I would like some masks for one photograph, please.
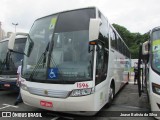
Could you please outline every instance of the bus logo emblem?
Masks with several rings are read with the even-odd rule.
[[[48,91],[46,90],[44,90],[44,94],[47,95],[48,95]]]

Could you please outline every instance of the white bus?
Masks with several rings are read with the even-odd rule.
[[[117,32],[103,15],[98,9],[94,7],[86,8],[67,11],[58,13],[37,19],[34,23],[29,33],[26,45],[25,52],[28,55],[24,57],[22,72],[22,78],[25,81],[22,83],[21,92],[22,98],[25,104],[36,107],[53,111],[61,111],[65,112],[74,111],[73,114],[86,114],[88,113],[83,111],[94,111],[95,113],[101,109],[106,103],[111,103],[115,95],[129,79],[130,59],[130,54],[128,48],[122,39]]]
[[[145,79],[148,95],[151,107],[151,111],[160,111],[160,27],[156,27],[150,31],[150,35],[149,40],[143,43],[142,48],[142,54],[144,55],[143,59],[143,63],[145,63],[145,67],[144,72]]]
[[[23,56],[26,41],[27,37],[21,36],[17,37],[16,38],[15,43],[15,47],[11,50],[8,49],[8,46],[9,38],[5,39],[1,41],[0,42],[0,89],[9,90],[18,90],[18,88],[16,84],[17,76],[17,69],[19,65],[21,65],[22,62],[20,61],[23,59],[24,55]],[[13,51],[18,51],[16,52]]]

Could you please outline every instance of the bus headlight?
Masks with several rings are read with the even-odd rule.
[[[159,95],[160,95],[160,85],[153,83],[152,84],[152,88],[153,92]]]
[[[28,91],[28,88],[25,84],[21,84],[21,88],[26,91]]]
[[[91,94],[93,90],[91,89],[93,88],[88,88],[84,89],[76,89],[71,92],[70,96],[73,97],[83,96]]]

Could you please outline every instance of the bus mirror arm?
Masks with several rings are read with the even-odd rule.
[[[149,41],[147,41],[143,43],[142,46],[142,55],[148,55],[149,53]]]

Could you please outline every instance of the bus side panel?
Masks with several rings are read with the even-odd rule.
[[[124,72],[125,68],[125,63],[124,65],[125,61],[125,57],[121,54],[115,50],[111,48],[110,52],[110,56],[109,59],[110,57],[109,64],[109,70],[108,75],[109,79],[113,78],[115,82],[115,93],[117,93],[122,86],[123,84],[124,86],[125,76],[126,78],[126,73]]]
[[[101,84],[96,85],[95,89],[95,93],[93,94],[95,94],[94,99],[95,103],[94,101],[95,105],[95,109],[98,111],[108,102],[109,92],[109,90],[110,80],[108,79],[110,77],[107,77],[107,79],[100,83]]]

